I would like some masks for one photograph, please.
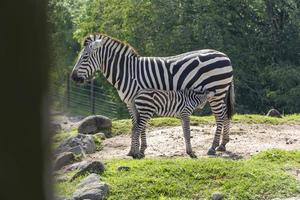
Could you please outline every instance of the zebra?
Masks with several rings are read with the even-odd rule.
[[[83,43],[83,47],[71,74],[72,79],[76,82],[81,83],[94,77],[96,72],[100,71],[105,77],[117,90],[118,94],[122,101],[126,103],[130,114],[133,109],[133,100],[139,90],[148,89],[153,89],[170,91],[174,91],[186,89],[197,91],[215,91],[214,97],[208,101],[216,121],[216,130],[212,144],[207,153],[209,155],[215,155],[217,151],[227,151],[225,146],[229,141],[229,132],[230,120],[234,113],[234,95],[233,72],[231,62],[227,55],[221,52],[210,49],[197,50],[170,57],[147,57],[141,56],[129,45],[108,35],[95,33],[86,37]],[[130,148],[135,150],[131,153],[135,156],[139,154],[139,149],[132,147]],[[132,133],[132,144],[140,137]],[[221,132],[223,133],[221,144],[220,143]]]
[[[141,135],[141,146],[140,150],[139,155],[133,155],[134,149],[131,149],[128,155],[131,156],[139,156],[136,158],[142,158],[147,147],[146,137],[145,130],[146,124],[151,117],[155,114],[159,116],[171,116],[175,117],[180,118],[184,135],[186,148],[186,153],[192,158],[196,158],[196,156],[192,150],[190,139],[190,127],[189,118],[190,116],[196,108],[202,109],[206,103],[208,99],[210,99],[214,96],[214,92],[207,92],[209,91],[202,92],[198,92],[191,90],[187,90],[171,91],[161,90],[145,89],[138,92],[133,101],[133,110],[132,108],[133,124],[134,134]],[[134,148],[140,148],[139,140],[135,140],[136,143],[131,144]]]

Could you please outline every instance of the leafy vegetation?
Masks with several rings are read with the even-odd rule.
[[[136,48],[141,55],[150,56],[165,56],[177,54],[197,49],[210,48],[216,49],[226,53],[231,59],[234,66],[237,107],[238,113],[266,113],[268,109],[274,107],[285,113],[300,113],[300,33],[300,2],[296,0],[257,0],[253,1],[247,0],[204,0],[200,1],[192,0],[143,0],[139,1],[129,0],[51,0],[49,6],[49,21],[51,25],[50,37],[52,45],[53,59],[51,76],[53,93],[60,96],[64,93],[66,86],[66,73],[74,63],[84,37],[88,34],[94,32],[103,32],[120,39],[126,41]],[[113,96],[112,101],[118,103],[120,112],[126,112],[125,106],[120,101],[114,89],[101,75],[97,82],[103,93]]]
[[[186,158],[164,159],[124,160],[113,160],[105,161],[106,169],[105,173],[101,175],[101,179],[110,184],[110,190],[109,199],[208,199],[213,192],[221,192],[225,195],[225,199],[239,199],[243,200],[266,199],[271,199],[277,197],[282,197],[300,194],[300,183],[285,171],[285,167],[287,164],[292,168],[300,168],[300,151],[294,151],[270,150],[261,153],[248,160],[227,160],[220,158],[210,158],[190,159]],[[58,183],[56,187],[59,193],[70,195],[75,189],[77,183],[84,177],[80,177],[73,182],[67,182]],[[126,166],[130,167],[130,171],[117,171],[118,166]]]

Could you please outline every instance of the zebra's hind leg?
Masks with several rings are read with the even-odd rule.
[[[193,151],[192,152],[192,148],[190,140],[191,136],[190,135],[190,124],[189,115],[182,115],[181,117],[181,121],[184,135],[186,147],[186,153],[192,158],[197,158],[197,157]]]
[[[219,146],[215,149],[218,151],[226,151],[226,145],[229,141],[229,131],[230,123],[230,119],[228,119],[228,116],[224,121],[223,133],[222,137],[222,141],[220,145],[221,146]]]

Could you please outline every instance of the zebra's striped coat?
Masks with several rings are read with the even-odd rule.
[[[230,59],[223,53],[210,49],[194,51],[170,57],[143,57],[137,54],[132,47],[106,35],[99,34],[95,34],[85,38],[84,47],[72,72],[72,77],[74,81],[81,82],[93,76],[98,69],[117,90],[120,97],[128,106],[129,110],[132,110],[132,102],[138,91],[145,89],[167,90],[174,91],[188,89],[198,91],[207,90],[216,92],[214,97],[209,102],[211,108],[216,118],[217,127],[214,140],[208,154],[214,154],[216,149],[219,145],[220,136],[223,128],[223,134],[222,143],[218,150],[225,150],[225,146],[229,139],[228,133],[229,131],[229,120],[233,113],[234,92],[233,89],[233,73]],[[138,148],[135,152],[138,153]]]
[[[190,128],[189,117],[197,107],[201,109],[206,104],[207,100],[214,96],[214,92],[196,92],[192,90],[185,90],[173,91],[159,90],[148,89],[144,90],[140,90],[135,97],[133,101],[133,110],[132,114],[133,118],[133,129],[136,135],[141,135],[141,146],[139,158],[144,156],[144,152],[147,147],[145,129],[147,121],[154,115],[163,116],[172,116],[177,117],[181,119],[184,135],[186,146],[186,150],[187,154],[194,158],[196,157],[192,149],[190,141]],[[131,144],[136,148],[139,148],[139,140],[135,140],[136,143]],[[133,154],[134,149],[132,149],[129,154],[129,155]]]

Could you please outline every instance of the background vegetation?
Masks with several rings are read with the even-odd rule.
[[[130,43],[141,55],[150,56],[168,56],[198,49],[211,48],[224,52],[231,58],[234,67],[237,107],[237,113],[264,113],[269,109],[274,107],[285,113],[300,113],[300,1],[294,0],[157,0],[51,0],[49,6],[49,23],[53,26],[49,32],[52,45],[52,67],[51,77],[53,93],[64,93],[66,86],[66,75],[74,63],[84,37],[88,34],[94,32],[102,32]],[[114,89],[101,77],[97,82],[98,86],[102,88],[103,93],[113,96],[111,100],[120,106],[120,110],[126,112],[123,104],[121,104]]]

